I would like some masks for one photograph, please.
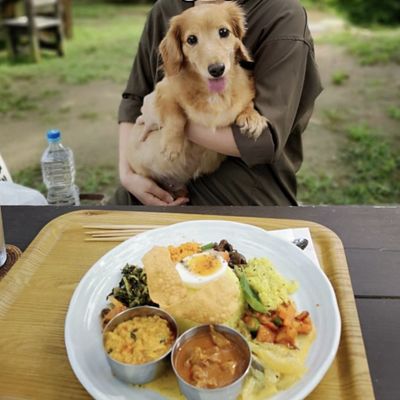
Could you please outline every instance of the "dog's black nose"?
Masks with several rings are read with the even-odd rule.
[[[225,65],[220,63],[216,63],[218,64],[212,64],[208,66],[208,70],[211,76],[215,78],[221,77],[223,74],[225,69]]]

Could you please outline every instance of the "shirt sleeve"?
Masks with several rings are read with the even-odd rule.
[[[140,109],[143,102],[143,98],[153,90],[155,81],[154,72],[157,68],[156,61],[154,61],[154,53],[152,50],[152,46],[155,39],[156,13],[153,7],[148,17],[143,31],[141,37],[126,88],[123,93],[118,113],[118,119],[119,123],[124,122],[135,122],[137,117],[141,114]]]
[[[294,37],[284,37],[265,41],[257,50],[254,55],[255,62],[254,75],[256,86],[255,108],[270,121],[268,126],[257,140],[251,139],[242,133],[237,125],[232,125],[233,135],[242,159],[250,167],[260,164],[270,164],[280,157],[293,126],[299,107],[305,79],[310,52],[309,46],[303,39]]]

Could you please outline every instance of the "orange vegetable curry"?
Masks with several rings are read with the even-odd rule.
[[[296,348],[296,339],[299,334],[309,334],[312,329],[312,322],[309,314],[306,310],[298,314],[293,303],[289,303],[280,305],[277,310],[266,314],[248,310],[244,316],[243,320],[250,331],[255,337],[257,341],[262,342],[272,343],[285,345],[290,348]]]

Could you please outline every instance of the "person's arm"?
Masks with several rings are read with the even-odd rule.
[[[213,130],[201,125],[188,121],[186,128],[186,134],[191,141],[206,148],[228,156],[240,157],[240,153],[233,136],[232,128],[229,126]]]
[[[289,146],[295,146],[289,150],[287,146],[289,137],[294,128],[294,123],[299,115],[310,115],[316,98],[322,90],[319,74],[314,61],[314,54],[311,39],[305,37],[308,31],[306,13],[300,4],[288,4],[277,9],[276,23],[261,31],[259,35],[259,40],[254,49],[253,54],[255,65],[253,73],[255,78],[256,88],[255,108],[268,119],[268,126],[256,142],[242,134],[238,126],[232,125],[233,135],[240,152],[242,160],[250,167],[260,164],[272,164],[279,160],[283,152],[302,152],[301,143],[292,140]],[[307,88],[303,87],[307,80]]]
[[[206,148],[228,156],[240,157],[240,153],[236,144],[233,134],[232,128],[229,126],[221,128],[213,129],[195,123],[188,120],[184,131],[189,140]],[[142,141],[145,141],[148,136],[148,133],[155,129],[159,126],[159,122],[156,113],[154,101],[154,91],[144,98],[144,103],[141,109],[142,114],[137,118],[136,123],[143,125],[143,132]]]
[[[126,87],[123,93],[118,112],[118,123],[127,122],[134,123],[140,114],[140,109],[143,103],[143,98],[153,90],[155,82],[155,75],[157,67],[157,60],[156,56],[152,50],[154,38],[156,34],[155,20],[157,19],[157,12],[154,6],[149,14],[144,27],[138,46]]]

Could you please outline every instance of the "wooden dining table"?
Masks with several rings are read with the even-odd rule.
[[[87,209],[138,211],[166,213],[202,214],[224,216],[240,216],[309,221],[323,225],[333,231],[341,240],[347,260],[371,376],[376,399],[383,400],[391,400],[400,399],[400,382],[398,368],[400,360],[400,206],[313,206],[291,207],[177,207],[172,209],[165,207],[98,207],[2,206],[2,211],[6,242],[19,247],[22,251],[26,250],[32,241],[46,224],[58,217],[72,211]]]

